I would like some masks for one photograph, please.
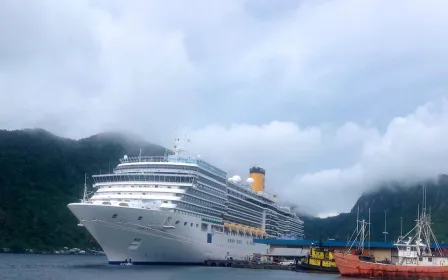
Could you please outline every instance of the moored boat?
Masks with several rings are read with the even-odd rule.
[[[331,251],[326,248],[322,247],[322,242],[319,242],[319,246],[315,247],[311,247],[309,253],[297,266],[298,269],[303,270],[310,271],[323,272],[338,273],[338,269],[337,269],[335,261]]]
[[[426,190],[424,187],[424,191],[423,207],[421,213],[417,219],[415,227],[403,237],[399,237],[398,241],[394,244],[398,250],[398,259],[395,263],[391,263],[376,262],[374,258],[364,250],[364,239],[360,244],[359,248],[353,253],[346,252],[340,253],[333,253],[337,266],[341,275],[348,277],[391,279],[448,279],[448,258],[443,253],[431,228],[431,219],[430,215],[426,213]],[[361,228],[361,236],[364,236],[366,222]],[[434,243],[431,247],[431,239]]]

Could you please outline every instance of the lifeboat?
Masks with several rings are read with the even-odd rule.
[[[128,203],[119,203],[119,206],[129,207]]]

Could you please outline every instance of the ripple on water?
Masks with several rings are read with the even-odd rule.
[[[249,280],[254,279],[261,280],[302,280],[306,279],[323,280],[341,278],[337,275],[319,274],[311,274],[289,271],[263,270],[192,266],[127,266],[107,265],[107,259],[103,256],[48,255],[31,255],[9,254],[0,254],[0,278],[3,280],[15,279],[22,280],[36,280],[40,279],[49,280],[87,280],[91,279],[100,280],[125,280],[129,279],[136,280],[203,280]]]

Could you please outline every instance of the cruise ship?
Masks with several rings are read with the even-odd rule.
[[[255,253],[267,253],[267,244],[254,243],[254,239],[291,237],[301,239],[304,235],[303,221],[288,207],[277,204],[276,197],[265,193],[265,170],[259,167],[251,167],[247,180],[243,180],[238,176],[228,177],[226,172],[208,163],[200,157],[190,157],[179,147],[180,139],[175,139],[172,154],[161,157],[138,156],[132,157],[124,156],[111,174],[93,175],[95,192],[89,197],[84,191],[84,197],[80,202],[71,203],[67,206],[79,221],[78,225],[86,228],[104,250],[110,264],[121,264],[130,260],[135,264],[203,264],[205,260],[248,259]]]

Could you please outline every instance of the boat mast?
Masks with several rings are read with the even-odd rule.
[[[400,217],[400,238],[399,236],[400,239],[403,238],[403,230],[402,232],[403,228],[403,217]]]
[[[358,203],[357,211],[356,226],[356,231],[358,234],[359,230],[359,205]]]
[[[426,255],[432,256],[433,255],[431,247],[431,239],[433,239],[435,247],[434,249],[441,255],[442,253],[441,249],[435,236],[431,228],[431,219],[430,214],[427,214],[427,199],[426,197],[427,193],[426,186],[423,186],[423,197],[421,211],[420,210],[420,203],[418,206],[418,213],[415,227],[405,235],[399,238],[398,243],[402,242],[407,236],[410,241],[404,241],[408,244],[414,243],[416,247],[417,253],[419,256]],[[412,232],[416,232],[414,236],[411,235]]]
[[[368,235],[368,247],[369,255],[371,255],[370,249],[371,233],[371,218],[370,207],[369,209],[369,222],[368,226],[369,224]]]

